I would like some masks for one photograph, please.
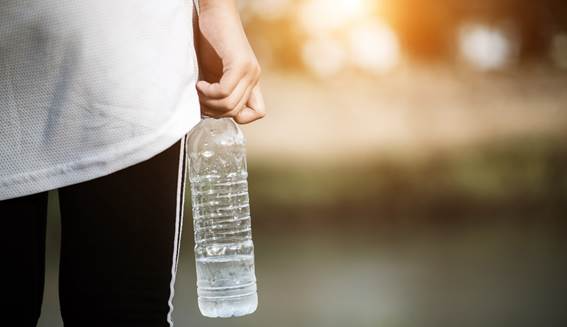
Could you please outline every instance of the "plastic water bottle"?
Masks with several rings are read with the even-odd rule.
[[[198,300],[201,313],[208,317],[236,317],[253,313],[257,307],[257,294],[249,203],[245,149],[245,139],[241,130],[232,119],[226,118],[219,119],[205,118],[194,128],[189,137],[189,172],[192,196]]]

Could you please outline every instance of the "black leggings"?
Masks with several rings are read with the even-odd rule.
[[[177,266],[182,222],[185,173],[185,140],[182,139],[164,152],[148,160],[104,177],[59,189],[62,226],[62,237],[59,286],[61,312],[65,327],[84,326],[110,327],[115,326],[171,326],[173,288]],[[40,314],[44,281],[47,192],[32,195],[0,202],[0,320],[14,322],[13,326],[36,326]]]

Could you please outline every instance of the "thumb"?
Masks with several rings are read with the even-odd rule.
[[[258,84],[253,90],[245,108],[239,112],[235,118],[234,118],[237,123],[242,124],[246,124],[262,118],[266,115],[265,105],[262,93]]]

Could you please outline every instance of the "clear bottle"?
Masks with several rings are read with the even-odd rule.
[[[214,119],[205,117],[191,132],[188,143],[189,169],[192,196],[198,300],[201,313],[208,317],[236,317],[253,313],[257,307],[257,298],[253,244],[252,240],[247,178],[247,170],[245,150],[245,139],[243,133],[233,120],[228,118]]]

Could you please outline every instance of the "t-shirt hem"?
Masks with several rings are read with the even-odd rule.
[[[189,91],[190,95],[180,101],[175,115],[155,131],[149,134],[140,136],[122,143],[108,145],[106,149],[93,155],[37,171],[28,172],[14,176],[5,176],[0,179],[0,200],[6,200],[51,190],[83,182],[108,175],[149,159],[165,150],[174,144],[187,134],[200,120],[199,104],[196,95]]]

